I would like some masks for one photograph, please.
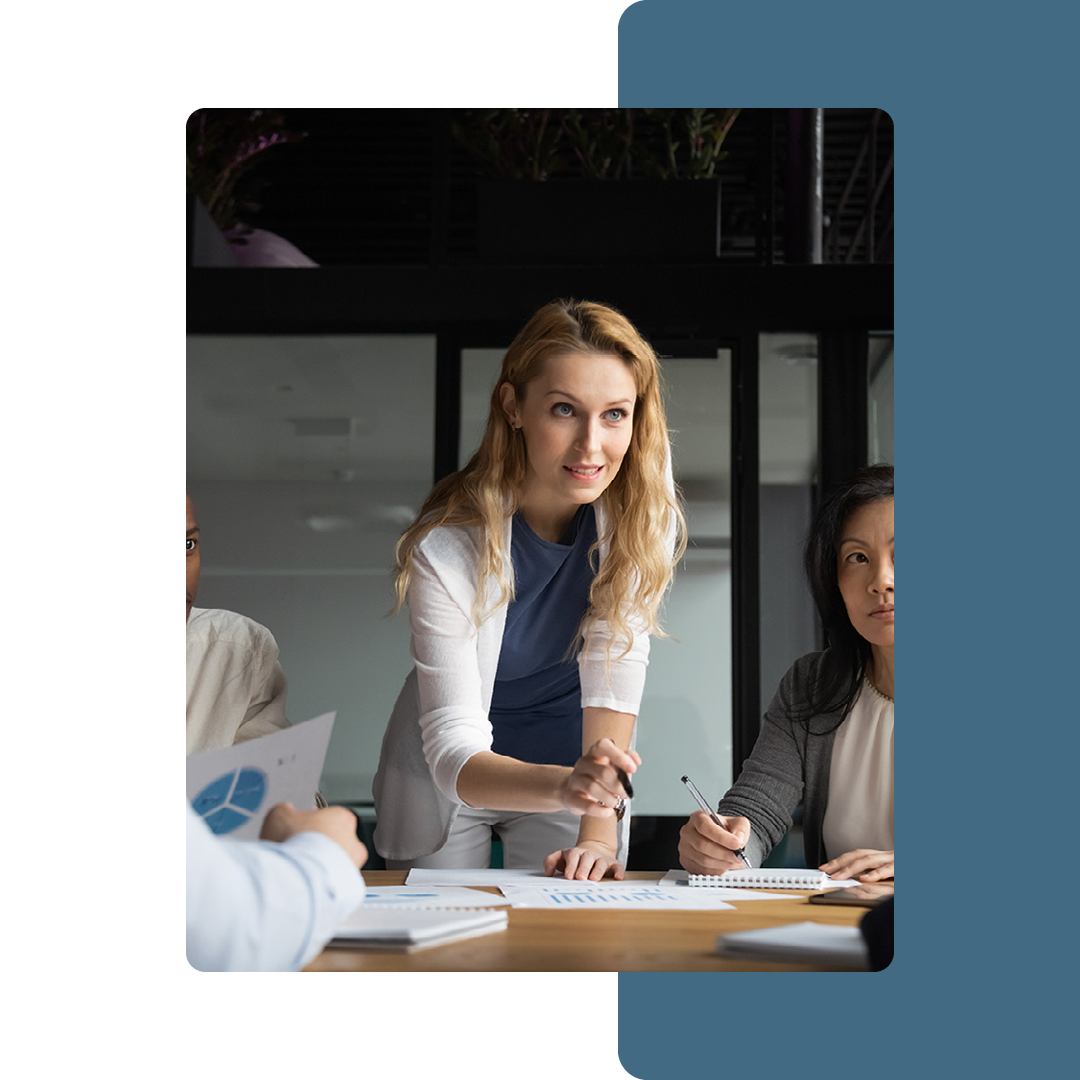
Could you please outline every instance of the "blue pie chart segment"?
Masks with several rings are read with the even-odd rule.
[[[255,768],[243,768],[223,775],[205,786],[192,800],[193,809],[204,819],[215,834],[227,834],[241,827],[258,811],[266,796],[267,782],[266,774]]]

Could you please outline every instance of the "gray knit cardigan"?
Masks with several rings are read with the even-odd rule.
[[[797,660],[785,675],[763,719],[759,737],[736,782],[719,803],[720,815],[746,817],[751,823],[753,833],[745,851],[753,867],[759,866],[792,826],[792,814],[801,799],[804,803],[803,829],[806,867],[816,868],[827,860],[821,831],[828,795],[832,746],[840,715],[836,712],[818,714],[805,721],[796,718],[804,715],[811,688],[819,675],[825,653],[812,653]]]

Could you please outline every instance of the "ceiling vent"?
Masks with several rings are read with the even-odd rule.
[[[348,437],[351,433],[351,420],[347,418],[307,418],[305,419],[292,419],[297,437],[323,437],[327,436]]]

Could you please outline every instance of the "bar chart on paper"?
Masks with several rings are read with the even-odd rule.
[[[501,891],[515,908],[585,909],[716,910],[732,909],[732,905],[713,895],[698,895],[708,890],[675,889],[630,882],[612,884],[561,882],[546,886],[529,886],[503,885]]]

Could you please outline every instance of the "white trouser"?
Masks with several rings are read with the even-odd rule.
[[[386,860],[387,869],[401,870],[413,867],[439,869],[488,868],[490,864],[492,829],[496,830],[503,845],[503,866],[508,869],[541,869],[546,855],[576,845],[581,818],[566,810],[547,813],[524,813],[478,809],[462,806],[459,811],[446,844],[439,851],[415,860]]]

